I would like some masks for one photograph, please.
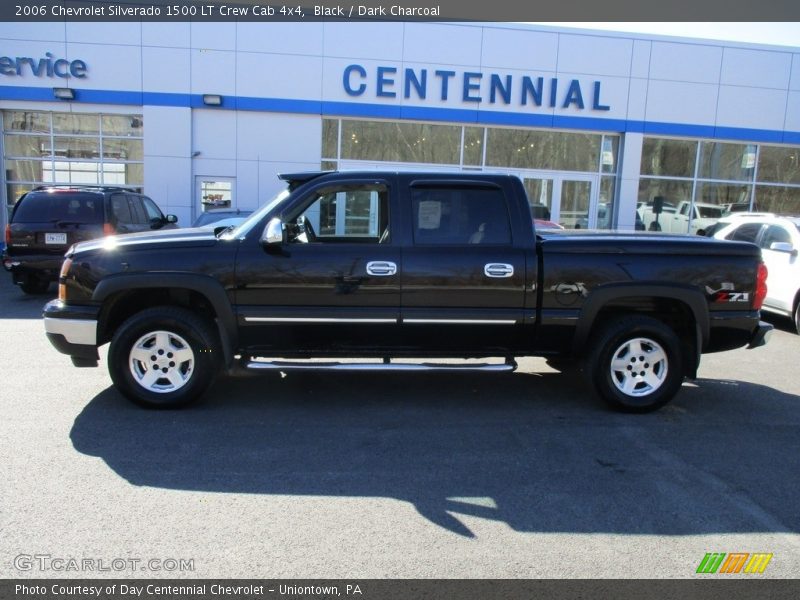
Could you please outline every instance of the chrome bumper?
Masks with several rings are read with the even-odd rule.
[[[70,319],[52,318],[44,317],[44,323],[46,334],[62,335],[67,343],[76,345],[95,346],[97,338],[97,320]]]

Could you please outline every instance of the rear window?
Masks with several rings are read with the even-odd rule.
[[[20,200],[13,215],[12,222],[17,223],[49,223],[64,222],[82,224],[99,223],[103,221],[103,196],[98,194],[63,192],[31,192]]]
[[[698,210],[700,217],[705,218],[713,218],[720,219],[723,215],[723,207],[698,206]]]
[[[417,187],[412,190],[412,212],[414,220],[413,234],[415,244],[457,245],[468,244],[507,244],[511,242],[510,224],[504,195],[500,189],[482,188],[458,188],[454,189]]]

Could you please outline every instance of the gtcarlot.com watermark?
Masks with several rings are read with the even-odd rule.
[[[21,571],[60,572],[190,572],[195,571],[194,559],[178,558],[157,558],[123,557],[107,558],[54,556],[50,554],[18,554],[13,561],[14,568]]]

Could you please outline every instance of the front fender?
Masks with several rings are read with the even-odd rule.
[[[213,308],[217,316],[219,329],[226,360],[229,364],[238,345],[238,333],[235,315],[223,285],[218,280],[206,275],[191,273],[137,273],[129,274],[123,273],[108,276],[99,282],[92,295],[92,301],[102,305],[106,299],[119,292],[147,289],[182,289],[195,291],[205,297]]]

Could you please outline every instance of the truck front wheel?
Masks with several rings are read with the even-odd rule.
[[[628,412],[647,412],[655,410],[669,402],[679,390],[684,378],[684,372],[680,341],[675,332],[659,320],[650,317],[637,315],[617,318],[599,330],[592,340],[592,352],[589,358],[587,371],[593,385],[602,398],[613,408]]]
[[[110,375],[116,387],[129,399],[147,407],[172,408],[187,404],[201,396],[212,383],[219,370],[219,344],[211,324],[204,318],[183,308],[164,306],[144,310],[132,316],[121,325],[114,335],[110,345],[108,358]]]

